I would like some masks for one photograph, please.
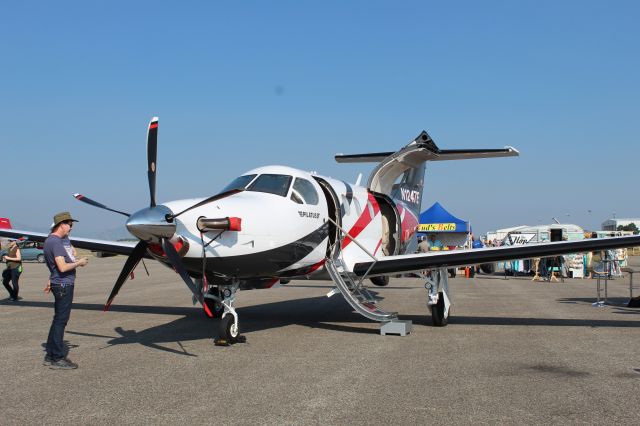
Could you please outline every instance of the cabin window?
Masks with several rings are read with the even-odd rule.
[[[246,175],[238,177],[225,187],[221,192],[224,192],[229,191],[235,189],[245,189],[248,184],[255,178],[256,174],[251,174],[253,175]]]
[[[291,198],[295,203],[303,204],[318,205],[318,195],[312,183],[305,179],[296,178],[292,189]]]
[[[262,174],[255,179],[249,186],[247,189],[249,191],[269,193],[285,197],[288,192],[292,177],[287,175],[267,174]]]

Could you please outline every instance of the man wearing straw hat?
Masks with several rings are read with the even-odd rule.
[[[68,237],[76,220],[72,218],[69,212],[62,212],[55,215],[51,233],[45,241],[44,246],[45,261],[50,272],[50,290],[53,294],[55,299],[54,306],[55,310],[47,341],[44,363],[54,369],[74,369],[79,366],[67,358],[64,349],[63,337],[65,328],[70,316],[74,290],[76,268],[84,266],[89,262],[86,258],[76,259],[75,252]]]

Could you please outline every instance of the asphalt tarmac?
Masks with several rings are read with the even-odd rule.
[[[563,283],[537,283],[525,278],[476,277],[452,279],[453,301],[451,324],[443,328],[432,328],[422,281],[415,279],[393,279],[389,287],[380,289],[380,306],[413,321],[413,333],[406,337],[379,335],[379,325],[355,315],[340,295],[327,298],[330,282],[294,281],[280,288],[239,292],[238,302],[241,328],[248,342],[224,348],[214,346],[218,321],[205,318],[200,308],[192,306],[189,292],[173,271],[149,261],[150,278],[140,266],[133,281],[126,283],[107,314],[101,310],[124,261],[124,257],[94,259],[79,272],[73,311],[65,336],[70,350],[69,357],[81,366],[77,371],[56,371],[42,365],[44,345],[53,313],[52,296],[42,293],[47,274],[44,264],[27,263],[21,279],[22,302],[0,301],[2,379],[0,383],[0,424],[192,424],[495,424],[530,423],[577,424],[638,424],[640,401],[640,309],[627,308],[628,278],[611,281],[608,296],[613,305],[595,309],[595,280],[567,280]]]

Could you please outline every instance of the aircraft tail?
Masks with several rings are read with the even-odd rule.
[[[368,181],[368,187],[370,191],[387,195],[397,202],[402,202],[415,216],[419,217],[424,186],[425,165],[427,161],[440,161],[518,156],[519,152],[515,148],[507,146],[501,149],[465,149],[443,150],[438,147],[427,132],[423,130],[417,137],[399,151],[393,152],[383,152],[348,155],[340,154],[335,156],[336,162],[343,163],[380,162],[372,172]]]

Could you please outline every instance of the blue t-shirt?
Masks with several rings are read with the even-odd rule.
[[[76,259],[73,254],[73,249],[70,241],[67,237],[63,239],[55,235],[50,234],[45,241],[44,246],[44,255],[47,266],[50,271],[50,283],[58,285],[65,286],[74,284],[76,273],[75,269],[65,272],[60,272],[57,267],[55,261],[55,257],[64,257],[66,263],[74,263]]]

